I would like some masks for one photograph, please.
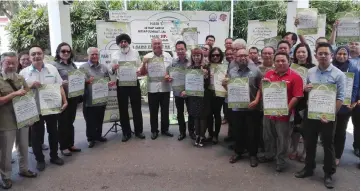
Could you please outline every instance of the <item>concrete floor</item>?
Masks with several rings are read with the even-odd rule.
[[[83,149],[81,153],[77,153],[70,157],[64,157],[65,165],[61,167],[48,163],[45,171],[40,173],[37,179],[23,179],[17,175],[17,161],[13,166],[13,175],[14,185],[12,190],[55,191],[105,190],[110,191],[150,190],[155,191],[185,191],[198,190],[216,191],[265,190],[269,191],[292,190],[296,191],[324,190],[322,164],[323,154],[320,146],[317,158],[317,168],[313,177],[304,179],[296,179],[293,174],[304,167],[302,163],[291,161],[288,169],[282,173],[275,173],[274,164],[261,164],[256,168],[250,168],[248,158],[232,165],[228,161],[233,152],[227,149],[227,145],[223,141],[219,145],[200,148],[192,147],[192,142],[188,137],[180,143],[177,139],[178,133],[178,125],[171,126],[170,131],[176,135],[172,138],[161,136],[156,140],[150,140],[150,131],[148,107],[143,105],[144,131],[147,137],[144,141],[133,138],[126,143],[121,143],[121,132],[111,133],[106,137],[110,140],[105,143],[97,143],[95,147],[91,149],[87,148],[85,132],[85,124],[80,111],[75,122],[76,132],[76,146]],[[335,182],[335,190],[360,190],[360,177],[358,167],[359,159],[352,154],[352,128],[350,124],[348,131],[346,147],[341,163],[334,176]],[[29,161],[31,169],[35,169],[36,162],[33,155],[29,155]],[[226,134],[228,125],[223,125],[220,141]],[[103,134],[110,128],[110,124],[103,125]],[[48,152],[44,152],[48,160]]]

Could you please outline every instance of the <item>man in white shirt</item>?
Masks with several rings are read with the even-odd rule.
[[[131,103],[133,118],[135,136],[141,139],[145,139],[145,135],[143,133],[143,123],[141,107],[141,93],[139,79],[134,83],[118,83],[122,81],[120,74],[121,74],[121,68],[118,67],[127,62],[134,63],[137,68],[141,66],[141,62],[138,51],[135,50],[130,47],[131,42],[131,38],[127,34],[123,33],[116,37],[116,42],[120,49],[112,54],[112,74],[117,74],[117,94],[119,109],[120,117],[120,121],[122,128],[123,135],[122,142],[128,141],[131,137],[131,131],[129,115],[128,110],[128,104],[129,98]],[[134,77],[139,76],[139,72],[134,72]]]
[[[151,139],[154,140],[158,137],[159,132],[158,127],[158,117],[159,105],[161,108],[161,134],[170,137],[174,137],[169,131],[169,110],[170,94],[171,88],[170,83],[165,80],[166,73],[166,69],[172,61],[172,56],[168,53],[163,51],[162,39],[157,38],[152,38],[152,47],[153,51],[144,56],[143,63],[140,69],[140,74],[148,74],[148,97],[150,114],[151,132],[152,132]]]
[[[61,111],[63,111],[68,105],[64,90],[62,86],[63,81],[56,67],[50,64],[45,64],[43,60],[44,60],[44,54],[42,49],[37,46],[33,46],[29,51],[30,58],[33,64],[29,66],[21,71],[19,75],[23,76],[30,88],[36,91],[41,85],[46,84],[59,84],[60,86],[62,100],[62,104]],[[32,146],[33,152],[37,161],[37,169],[42,172],[45,168],[45,163],[44,156],[42,150],[42,140],[41,136],[44,136],[45,127],[43,126],[45,121],[48,134],[50,150],[50,162],[57,165],[63,165],[64,161],[58,157],[58,140],[57,119],[59,114],[53,114],[51,115],[40,115],[40,120],[34,123],[31,129],[31,136]],[[39,106],[39,96],[37,95],[38,108]]]

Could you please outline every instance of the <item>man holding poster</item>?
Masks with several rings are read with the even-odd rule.
[[[42,138],[45,130],[44,121],[46,124],[47,131],[49,135],[50,155],[50,162],[57,165],[63,165],[64,161],[58,157],[58,131],[57,120],[59,115],[58,113],[65,110],[68,104],[62,84],[62,79],[56,67],[50,64],[44,64],[44,54],[42,49],[36,45],[29,50],[30,58],[32,62],[32,65],[22,70],[20,73],[25,79],[30,88],[34,90],[36,94],[38,107],[40,111],[51,111],[48,113],[40,115],[40,120],[34,123],[31,129],[31,138],[33,151],[37,162],[37,169],[42,172],[45,168],[45,160],[42,150]],[[57,87],[56,92],[53,88]]]
[[[15,114],[13,103],[14,98],[20,96],[24,96],[29,90],[28,86],[22,76],[16,74],[18,63],[16,55],[13,51],[7,53],[3,53],[1,57],[0,92],[0,141],[0,171],[2,182],[1,187],[4,189],[8,189],[12,187],[11,174],[12,176],[12,166],[11,162],[13,145],[16,138],[16,146],[19,153],[19,166],[20,176],[31,178],[35,177],[38,175],[28,169],[28,127],[26,126],[18,129],[17,125],[18,121]],[[24,106],[20,109],[24,109],[25,105]]]
[[[241,49],[236,52],[235,59],[236,66],[230,69],[227,74],[230,80],[226,79],[222,83],[228,92],[228,104],[231,106],[232,110],[231,114],[232,124],[235,127],[233,135],[235,139],[235,144],[234,148],[235,154],[230,159],[230,163],[234,163],[241,159],[246,149],[248,150],[250,158],[250,166],[255,167],[258,165],[257,156],[260,125],[259,122],[259,112],[257,107],[260,100],[261,91],[260,90],[260,83],[262,78],[262,74],[258,68],[258,67],[253,64],[248,62],[248,55],[246,49]],[[230,82],[235,81],[234,87]],[[240,84],[236,84],[238,80]]]
[[[296,173],[296,178],[304,178],[313,175],[313,170],[316,166],[315,158],[318,138],[318,134],[321,133],[324,152],[324,185],[328,188],[333,188],[333,181],[331,176],[336,172],[334,143],[335,129],[336,127],[334,117],[341,107],[345,96],[345,91],[346,77],[344,73],[331,64],[332,52],[332,48],[330,44],[326,43],[320,43],[316,50],[316,55],[319,65],[309,69],[307,79],[307,84],[304,91],[309,92],[308,108],[308,112],[305,112],[305,128],[304,130],[306,143],[306,155],[305,166],[301,171]],[[317,109],[321,114],[320,116],[316,116],[319,119],[310,119],[316,117],[314,116],[310,116],[311,112]],[[312,95],[314,90],[320,92],[317,97]],[[316,83],[319,87],[321,84],[324,88],[316,88]],[[329,97],[333,95],[334,100],[329,100]],[[333,119],[328,117],[333,115]],[[322,90],[324,93],[322,96]],[[331,108],[330,105],[334,105]]]
[[[134,127],[135,136],[141,139],[145,139],[145,135],[143,133],[143,121],[141,107],[141,93],[139,80],[137,78],[139,75],[138,69],[141,64],[141,62],[138,51],[135,50],[130,47],[131,39],[129,35],[123,33],[116,37],[116,42],[120,49],[112,54],[112,72],[117,75],[117,96],[119,109],[120,119],[122,130],[123,135],[122,140],[124,142],[128,141],[131,137],[131,131],[129,115],[128,108],[130,98],[130,102],[132,110]]]
[[[275,156],[276,160],[276,171],[281,172],[287,165],[285,160],[289,146],[289,142],[291,131],[290,118],[293,113],[294,108],[300,98],[303,97],[303,82],[301,77],[295,72],[289,68],[289,54],[284,52],[279,52],[275,54],[274,60],[275,68],[276,69],[268,71],[264,76],[263,89],[263,103],[264,109],[263,128],[263,135],[265,150],[265,156],[259,159],[260,162],[271,162]],[[268,87],[266,92],[266,90],[265,84],[271,84],[279,87],[275,88]],[[272,89],[277,91],[269,91]],[[283,108],[276,108],[281,107]]]

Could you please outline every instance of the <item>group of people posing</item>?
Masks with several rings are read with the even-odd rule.
[[[29,171],[27,162],[29,141],[33,150],[39,171],[43,171],[46,166],[42,149],[45,127],[49,135],[50,163],[63,166],[64,162],[58,155],[58,146],[62,155],[71,156],[73,152],[82,152],[74,144],[74,123],[78,104],[83,103],[83,113],[86,124],[86,134],[89,148],[95,147],[96,142],[108,141],[101,135],[106,103],[92,103],[92,84],[95,78],[109,78],[109,86],[117,85],[117,95],[122,131],[122,141],[127,142],[132,136],[128,107],[130,101],[133,117],[135,138],[144,139],[141,105],[141,93],[139,81],[131,85],[122,83],[121,66],[123,62],[134,62],[137,66],[136,77],[148,76],[148,102],[150,114],[151,139],[155,140],[160,135],[174,137],[169,130],[169,113],[170,93],[173,92],[176,106],[179,129],[178,141],[185,140],[187,127],[189,136],[197,147],[218,143],[222,120],[221,116],[222,106],[228,125],[228,135],[225,140],[235,142],[232,146],[235,153],[228,162],[234,163],[240,160],[248,153],[251,168],[259,164],[276,161],[275,170],[281,173],[287,166],[287,159],[290,143],[293,149],[289,156],[290,159],[298,159],[305,162],[305,167],[294,175],[298,178],[304,178],[313,175],[313,170],[316,166],[315,160],[318,137],[320,133],[324,154],[324,183],[327,188],[333,188],[332,174],[336,173],[336,168],[342,155],[345,143],[347,124],[351,116],[354,124],[355,136],[354,146],[355,154],[359,156],[359,73],[359,42],[350,42],[348,46],[332,47],[325,38],[318,38],[314,52],[305,42],[297,43],[297,34],[287,33],[276,47],[266,46],[260,51],[255,47],[248,48],[244,39],[225,39],[225,52],[218,47],[214,47],[215,37],[208,35],[204,46],[190,50],[190,56],[187,52],[187,44],[183,41],[176,42],[174,58],[163,49],[162,39],[157,38],[152,39],[152,51],[141,60],[138,52],[130,47],[131,37],[124,33],[116,37],[116,43],[120,49],[112,54],[112,63],[108,66],[99,63],[99,50],[94,47],[87,48],[88,61],[79,67],[86,73],[84,95],[68,98],[68,73],[78,69],[73,61],[74,55],[70,45],[66,43],[59,44],[54,63],[44,63],[44,53],[41,47],[33,46],[28,53],[17,54],[12,52],[3,53],[1,57],[0,100],[0,170],[3,188],[7,189],[12,187],[11,174],[11,155],[14,142],[19,153],[19,176],[34,178],[38,173]],[[24,95],[29,91],[34,91],[45,84],[59,84],[61,88],[62,105],[60,114],[40,115],[40,120],[28,127],[18,129],[12,102],[15,97]],[[330,121],[323,117],[316,119],[308,119],[308,94],[315,84],[335,84],[337,88],[336,99],[336,121]],[[264,115],[263,109],[262,84],[266,82],[286,82],[289,115]],[[249,94],[249,103],[246,107],[228,108],[227,96],[219,96],[213,87],[220,82],[226,91],[231,80],[239,77],[248,78]],[[175,80],[170,73],[174,68],[202,70],[204,91],[201,96],[188,93],[185,89],[171,88]],[[346,94],[346,77],[344,72],[354,73],[351,104],[347,105],[342,104]],[[219,82],[214,81],[214,68],[218,65],[225,65],[227,69],[224,78]],[[165,76],[156,78],[150,76],[154,69],[149,65],[162,63]],[[305,85],[303,79],[295,70],[291,69],[292,64],[309,69]],[[299,154],[297,150],[301,134],[305,150]],[[184,118],[185,105],[189,115],[187,125]],[[318,63],[316,66],[311,58],[314,53]],[[158,120],[159,107],[161,115],[160,130]],[[265,154],[258,158],[259,149]]]

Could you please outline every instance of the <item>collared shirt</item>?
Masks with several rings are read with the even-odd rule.
[[[264,76],[264,80],[268,80],[271,82],[278,82],[282,81],[286,82],[287,90],[287,97],[288,103],[295,97],[303,97],[303,81],[300,75],[299,75],[294,71],[290,69],[288,69],[288,70],[284,75],[280,76],[275,70],[271,70],[267,72]],[[275,116],[265,116],[272,120],[285,121],[289,121],[290,117],[291,116],[279,116],[281,117]],[[291,113],[294,111],[290,111]]]
[[[110,66],[109,71],[112,71],[112,68],[111,67],[119,62],[124,61],[134,61],[136,62],[136,66],[139,67],[141,66],[141,60],[138,51],[137,51],[133,49],[131,47],[127,53],[122,53],[121,50],[118,50],[111,55],[111,62],[112,64]],[[110,73],[113,74],[112,72]],[[118,75],[117,78],[118,80]]]
[[[90,77],[99,78],[105,78],[109,80],[109,72],[107,66],[104,65],[99,63],[97,64],[96,65],[89,62],[87,62],[80,66],[80,68],[85,70],[86,72],[86,80],[89,80]],[[102,106],[106,105],[106,103],[92,104],[92,88],[91,84],[86,84],[85,93],[84,91],[85,101],[85,105],[88,107],[98,106]]]
[[[31,84],[36,81],[40,82],[42,84],[62,84],[62,80],[63,81],[56,67],[50,64],[44,64],[41,70],[39,71],[32,65],[31,65],[20,71],[20,75],[24,77],[24,78],[28,84],[28,85]]]
[[[246,77],[249,79],[249,84],[250,102],[254,101],[256,97],[258,91],[260,87],[260,83],[262,78],[262,74],[258,68],[253,64],[249,64],[243,68],[240,68],[238,65],[232,68],[228,71],[228,74],[229,78]],[[240,109],[231,109],[234,111],[246,111],[251,109],[246,108],[242,108]]]
[[[12,101],[10,101],[0,106],[0,131],[5,131],[16,130],[17,128],[16,116],[15,115],[13,106]],[[0,72],[0,97],[3,97],[9,95],[9,94],[14,92],[13,88],[11,86],[2,75]],[[15,76],[13,82],[13,83],[17,89],[21,89],[23,86],[23,89],[28,89],[28,86],[23,77],[18,74],[14,74]]]
[[[346,78],[345,74],[340,70],[331,64],[330,64],[328,68],[324,71],[320,71],[319,66],[316,66],[308,70],[307,80],[307,84],[312,83],[332,84],[336,84],[337,88],[336,99],[339,100],[343,101],[345,96],[345,92]]]
[[[151,81],[148,77],[148,91],[149,93],[166,92],[170,92],[171,90],[171,84],[163,79],[164,80],[157,80]],[[159,56],[164,58],[164,67],[165,69],[171,64],[172,60],[172,58],[170,54],[166,52],[162,52],[162,54],[163,55]],[[143,57],[146,58],[150,59],[154,57],[158,57],[153,53],[155,52],[150,52]],[[166,75],[165,73],[164,76]]]
[[[262,76],[266,75],[264,74],[271,70],[275,70],[273,69],[275,68],[273,64],[271,67],[267,67],[262,64],[257,67],[260,69],[260,70],[262,74]]]
[[[354,64],[360,69],[360,56],[356,56],[358,57],[350,58],[349,61]]]
[[[187,56],[184,61],[182,61],[178,58],[174,58],[172,61],[171,65],[169,65],[166,69],[167,74],[171,73],[169,72],[170,68],[180,68],[185,69],[188,65],[189,67],[189,60]],[[181,93],[181,91],[172,89],[173,91],[173,95],[179,97]]]
[[[72,62],[68,63],[70,64],[65,64],[64,62],[60,61],[56,62],[53,63],[53,64],[57,69],[63,81],[64,80],[68,80],[68,73],[73,71],[77,69],[76,65]],[[66,85],[63,86],[66,96],[68,95],[68,86]]]

